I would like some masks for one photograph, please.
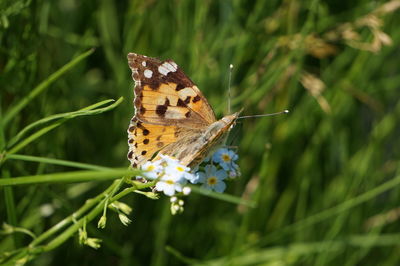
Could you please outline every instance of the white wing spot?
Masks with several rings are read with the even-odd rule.
[[[170,61],[170,65],[172,65],[176,72],[177,68],[177,64],[173,61]]]
[[[146,61],[143,61],[142,64],[143,67],[146,67]]]
[[[169,72],[168,69],[167,69],[162,65],[158,67],[158,69],[159,73],[166,76]]]
[[[168,119],[181,119],[185,118],[185,115],[180,112],[179,107],[169,107],[166,112],[165,114],[165,118]]]
[[[189,96],[194,97],[198,94],[192,89],[194,88],[188,87],[187,87],[183,89],[179,91],[178,90],[178,94],[179,98],[184,99],[185,99]]]
[[[158,68],[159,73],[166,76],[169,72],[173,72],[177,71],[177,64],[175,62],[171,61],[166,61],[168,62],[165,62],[161,65]]]
[[[153,74],[153,72],[151,70],[147,69],[145,70],[144,71],[144,76],[147,78],[151,78]]]

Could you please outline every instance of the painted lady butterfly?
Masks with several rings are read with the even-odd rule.
[[[187,77],[174,61],[170,60],[163,61],[134,53],[128,53],[128,61],[135,84],[134,90],[135,96],[134,102],[135,114],[130,123],[128,130],[128,140],[129,148],[128,157],[133,167],[137,167],[152,159],[159,153],[175,157],[184,165],[193,167],[199,164],[211,152],[213,148],[221,143],[238,117],[238,113],[226,116],[217,121],[211,107],[196,85]]]

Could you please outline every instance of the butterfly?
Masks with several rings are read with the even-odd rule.
[[[139,167],[148,161],[156,158],[159,153],[176,158],[184,165],[193,167],[202,162],[207,155],[211,153],[214,148],[221,144],[229,131],[233,126],[238,118],[239,112],[226,116],[219,120],[215,118],[214,112],[207,100],[198,88],[173,60],[161,60],[134,53],[128,53],[128,65],[132,71],[132,77],[135,82],[134,93],[134,100],[135,114],[131,120],[128,130],[128,139],[129,151],[127,156],[133,168]]]

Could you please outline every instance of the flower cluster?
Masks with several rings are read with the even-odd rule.
[[[239,167],[236,163],[235,161],[238,159],[238,155],[233,151],[225,148],[220,148],[222,149],[217,150],[212,157],[213,162],[217,163],[226,171],[227,171],[229,178],[235,178],[239,176],[240,176],[240,172]]]
[[[147,179],[154,180],[158,180],[155,187],[156,191],[163,191],[165,195],[169,196],[173,196],[177,192],[181,192],[184,194],[190,194],[190,188],[184,186],[189,182],[196,184],[197,178],[194,174],[190,173],[190,168],[183,165],[176,159],[165,155],[159,154],[160,159],[155,161],[148,161],[140,168],[146,172],[142,175]]]
[[[232,179],[240,175],[239,166],[234,162],[238,159],[238,155],[233,151],[225,148],[221,148],[208,158],[204,160],[207,164],[203,169],[203,171],[196,171],[196,176],[198,176],[199,183],[202,183],[202,188],[215,191],[221,193],[225,190],[226,186],[224,181],[228,178]]]
[[[222,193],[226,187],[225,180],[229,178],[234,178],[240,175],[239,166],[234,162],[238,159],[238,155],[233,151],[225,148],[221,148],[208,158],[203,161],[207,164],[203,164],[191,171],[189,167],[183,165],[176,159],[165,155],[159,154],[160,159],[155,161],[147,161],[141,168],[144,172],[143,177],[150,180],[158,180],[155,186],[155,190],[162,192],[168,196],[173,196],[177,193],[181,193],[187,196],[190,192],[190,188],[186,184],[190,183],[195,184],[200,183],[202,188]]]

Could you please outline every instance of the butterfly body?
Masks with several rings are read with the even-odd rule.
[[[197,133],[192,132],[192,133],[182,137],[180,141],[171,144],[166,147],[160,151],[163,154],[172,156],[178,159],[182,164],[190,167],[194,167],[203,161],[213,150],[224,142],[224,138],[226,134],[234,124],[238,114],[233,114],[215,122]]]
[[[193,167],[200,163],[213,149],[221,143],[238,117],[238,113],[226,116],[219,120],[216,120],[213,110],[197,87],[172,60],[161,61],[157,59],[133,53],[128,53],[128,62],[132,72],[132,76],[135,82],[135,97],[134,101],[135,109],[135,115],[132,119],[128,131],[128,140],[129,148],[128,157],[133,167],[137,167],[155,158],[158,153],[175,157],[183,164]]]

